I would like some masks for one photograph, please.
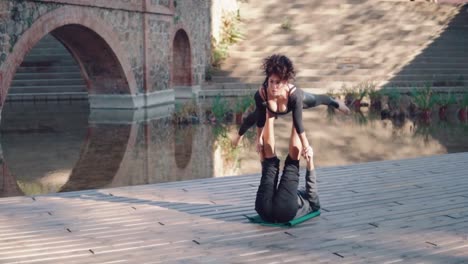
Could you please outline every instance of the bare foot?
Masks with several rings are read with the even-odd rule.
[[[345,114],[349,114],[350,112],[350,110],[343,101],[337,100],[338,106],[339,104],[338,110],[343,113]]]

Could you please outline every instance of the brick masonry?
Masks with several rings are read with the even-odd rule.
[[[0,5],[0,55],[1,97],[3,101],[16,70],[29,50],[44,36],[50,33],[62,42],[71,52],[79,63],[90,94],[105,95],[122,95],[139,96],[172,89],[171,76],[175,73],[183,73],[184,84],[199,86],[204,78],[205,66],[209,62],[210,46],[210,1],[202,0],[185,1],[177,0],[57,0],[28,1],[1,0]],[[190,65],[183,65],[182,69],[172,67],[174,53],[182,51],[189,54],[175,54],[185,58]],[[187,38],[176,38],[188,43],[174,43],[177,31]],[[173,50],[174,45],[187,48]]]

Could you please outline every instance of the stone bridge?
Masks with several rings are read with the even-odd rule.
[[[0,102],[3,104],[16,71],[26,55],[39,40],[49,33],[62,43],[77,61],[88,91],[91,108],[118,108],[133,109],[166,103],[174,101],[174,87],[197,89],[204,78],[206,64],[209,63],[210,43],[210,1],[204,0],[184,1],[180,0],[6,0],[0,0]]]

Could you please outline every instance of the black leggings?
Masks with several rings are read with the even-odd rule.
[[[299,174],[299,161],[291,159],[288,155],[286,160],[279,185],[277,186],[279,174],[279,159],[275,157],[265,159],[262,163],[262,174],[259,188],[258,189],[255,204],[255,209],[262,219],[269,222],[274,222],[283,223],[302,216],[310,212],[311,210],[309,203],[300,195],[298,194]]]

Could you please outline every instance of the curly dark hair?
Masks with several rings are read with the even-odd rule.
[[[289,80],[294,78],[296,73],[292,62],[289,58],[283,55],[279,54],[273,54],[263,60],[262,68],[267,78],[274,74],[278,76],[282,80]]]

